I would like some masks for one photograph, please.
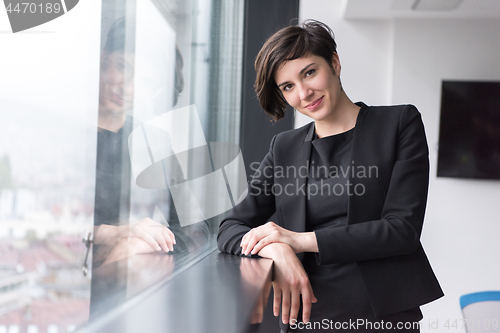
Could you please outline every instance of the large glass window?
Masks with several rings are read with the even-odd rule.
[[[0,132],[0,332],[70,332],[89,320],[100,316],[160,282],[168,280],[215,249],[216,231],[224,213],[245,196],[246,178],[238,142],[240,105],[243,20],[243,0],[112,0],[102,2],[101,15],[92,14],[94,20],[101,23],[100,34],[96,28],[87,30],[84,47],[76,47],[74,54],[82,63],[73,63],[75,74],[71,81],[60,81],[73,67],[55,67],[49,75],[39,68],[25,75],[41,82],[39,76],[45,75],[45,84],[63,87],[74,82],[84,89],[68,103],[61,103],[55,91],[53,98],[23,99],[20,94],[2,97]],[[62,36],[52,36],[53,42],[57,44]],[[64,50],[66,58],[72,56],[71,50]],[[14,80],[16,73],[7,78]]]

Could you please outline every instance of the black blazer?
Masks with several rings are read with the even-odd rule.
[[[413,105],[369,107],[362,103],[356,103],[361,106],[354,129],[351,158],[355,173],[350,172],[350,193],[356,193],[348,197],[348,221],[346,226],[315,231],[319,249],[317,257],[319,264],[357,262],[363,278],[372,308],[376,316],[380,317],[414,308],[443,296],[442,291],[424,252],[420,240],[427,198],[429,174],[428,148],[424,129],[420,114]],[[226,217],[221,223],[218,235],[218,246],[221,251],[241,256],[240,242],[243,235],[251,229],[265,223],[276,211],[278,220],[274,222],[290,230],[304,233],[306,226],[306,176],[308,167],[314,122],[297,129],[281,133],[273,138],[270,149],[249,184],[247,196]],[[293,170],[300,171],[301,166],[304,171],[295,176]]]

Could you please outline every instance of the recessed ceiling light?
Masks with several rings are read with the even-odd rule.
[[[416,0],[412,7],[413,10],[420,11],[443,11],[452,10],[458,7],[463,0]]]

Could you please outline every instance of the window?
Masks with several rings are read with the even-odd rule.
[[[76,14],[80,7],[89,29],[80,28],[76,37],[54,25],[55,34],[25,35],[49,46],[36,56],[17,55],[25,60],[36,59],[42,62],[22,74],[23,82],[16,83],[20,74],[13,69],[7,75],[13,94],[3,89],[0,130],[0,328],[19,327],[21,332],[68,332],[185,269],[214,249],[218,225],[225,212],[242,198],[246,183],[239,142],[243,14],[243,1],[159,0],[103,1],[102,7],[81,2],[70,14]],[[171,232],[175,237],[174,252],[157,251],[151,246],[158,237],[167,237]],[[43,65],[43,61],[52,57],[69,66],[53,66],[49,72]],[[10,47],[15,50],[23,42],[18,39]],[[29,99],[19,92],[30,92]],[[100,36],[96,27],[101,21]],[[85,261],[87,265],[86,276],[83,267]]]

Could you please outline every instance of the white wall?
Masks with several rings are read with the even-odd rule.
[[[500,67],[498,55],[500,51],[500,20],[443,20],[347,21],[342,19],[342,0],[301,0],[300,19],[315,18],[327,24],[335,31],[342,66],[342,82],[349,97],[354,101],[361,100],[370,105],[412,103],[421,111],[426,129],[430,150],[431,173],[429,199],[423,233],[422,242],[446,296],[437,301],[423,306],[422,332],[434,332],[448,329],[443,326],[448,318],[451,325],[455,319],[460,326],[462,317],[459,304],[459,297],[467,293],[486,290],[500,290],[500,240],[500,181],[489,181],[437,178],[436,175],[441,79],[476,79],[500,80]],[[311,120],[300,114],[296,120],[296,128]],[[438,330],[429,328],[429,323],[438,320]],[[456,329],[452,327],[453,332],[465,332],[463,328]]]
[[[401,103],[414,103],[422,113],[430,148],[431,176],[428,206],[423,237],[423,243],[446,295],[445,297],[424,307],[425,315],[423,332],[429,320],[439,319],[440,328],[447,319],[453,320],[462,318],[458,301],[461,295],[472,292],[488,290],[500,290],[500,241],[500,181],[468,180],[436,177],[439,125],[441,80],[446,79],[479,80],[500,80],[499,54],[500,50],[500,20],[400,20],[395,22],[392,102],[396,104]]]

